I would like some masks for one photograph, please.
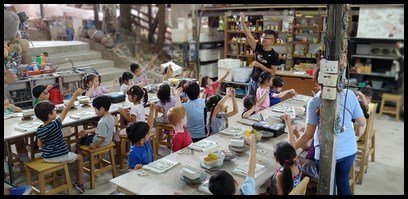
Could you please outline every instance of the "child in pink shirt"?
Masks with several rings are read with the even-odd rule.
[[[271,85],[272,85],[272,79],[273,79],[270,73],[268,72],[262,72],[259,78],[260,86],[257,90],[256,94],[256,98],[257,100],[261,100],[261,98],[265,93],[269,93]],[[259,110],[262,110],[268,108],[270,105],[270,99],[265,97],[263,101],[259,101],[260,105],[259,106]]]
[[[227,71],[220,79],[215,82],[208,76],[201,77],[201,74],[200,77],[200,84],[204,89],[204,93],[202,97],[203,98],[208,98],[215,94],[216,93],[218,88],[220,84],[230,73],[230,71]]]

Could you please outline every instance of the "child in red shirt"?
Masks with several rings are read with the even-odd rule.
[[[169,122],[170,123],[174,125],[175,127],[173,132],[171,132],[172,136],[172,152],[175,152],[186,147],[192,143],[192,139],[189,133],[185,127],[186,123],[186,113],[184,108],[182,107],[172,107],[168,112],[167,114]]]
[[[227,71],[220,79],[214,82],[209,76],[200,77],[200,84],[204,89],[204,93],[202,97],[202,98],[206,98],[210,97],[216,93],[218,88],[220,84],[230,73],[230,71]]]

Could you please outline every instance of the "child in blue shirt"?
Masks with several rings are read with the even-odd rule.
[[[284,90],[286,91],[281,92],[282,88],[284,84],[283,80],[278,76],[273,77],[272,88],[270,91],[269,98],[270,96],[270,106],[272,106],[280,102],[281,102],[281,98],[290,93],[294,95],[296,95],[297,94],[294,89]]]
[[[128,163],[129,169],[141,169],[143,165],[146,165],[153,161],[152,147],[150,143],[150,134],[149,136],[150,127],[152,127],[155,113],[157,105],[153,103],[150,106],[150,110],[148,119],[147,123],[143,121],[139,121],[129,124],[126,129],[126,133],[128,138],[131,142],[130,151],[128,157]]]

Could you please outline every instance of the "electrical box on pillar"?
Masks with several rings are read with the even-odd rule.
[[[335,100],[337,95],[337,91],[336,89],[338,82],[339,70],[338,61],[331,61],[324,59],[320,61],[321,71],[319,72],[318,81],[321,84],[323,84],[322,97],[324,99],[331,100]]]

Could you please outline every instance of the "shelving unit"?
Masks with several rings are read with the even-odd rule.
[[[377,103],[381,102],[381,95],[385,93],[402,94],[401,87],[403,80],[403,76],[404,66],[400,66],[398,70],[393,64],[394,60],[397,60],[398,58],[394,51],[395,47],[395,43],[402,40],[390,39],[364,38],[350,37],[349,46],[349,60],[351,70],[350,73],[350,77],[357,79],[357,84],[364,82],[368,84],[372,83],[371,87],[373,91],[373,96],[372,101]],[[364,71],[358,71],[358,67],[365,67],[371,64],[371,66],[368,72]],[[388,52],[385,54],[382,52]]]

